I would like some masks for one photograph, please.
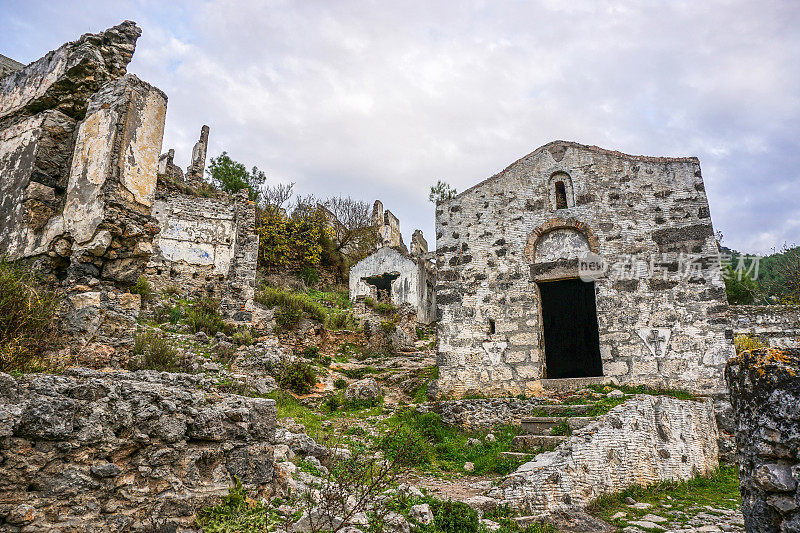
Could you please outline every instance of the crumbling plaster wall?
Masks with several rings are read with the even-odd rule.
[[[227,315],[238,320],[248,320],[252,311],[259,238],[255,234],[255,205],[243,194],[213,198],[200,198],[163,190],[155,202],[153,213],[158,220],[161,229],[155,241],[155,252],[147,268],[148,276],[159,291],[171,286],[186,295],[210,297],[221,300]]]
[[[376,298],[375,287],[367,283],[364,278],[386,274],[399,274],[391,283],[391,292],[392,304],[399,306],[406,303],[411,305],[417,311],[417,320],[422,323],[430,323],[435,317],[435,310],[431,293],[431,272],[424,258],[407,255],[389,247],[383,247],[354,265],[351,269],[349,275],[349,291],[350,299],[354,300],[360,297],[369,297]]]
[[[0,80],[0,189],[3,195],[0,211],[0,243],[11,258],[33,263],[53,281],[63,282],[67,295],[66,324],[86,341],[125,342],[126,336],[119,333],[135,323],[139,302],[124,290],[140,276],[152,250],[152,240],[159,227],[150,213],[155,194],[157,162],[163,135],[167,98],[161,91],[125,72],[141,30],[130,20],[99,34],[86,34],[76,41],[66,44],[24,68]]]
[[[633,265],[631,279],[613,279],[609,272],[595,283],[603,375],[624,382],[684,388],[705,393],[724,393],[722,369],[734,352],[717,247],[697,158],[664,158],[633,156],[558,140],[542,147],[451,200],[439,203],[436,210],[438,354],[439,378],[432,392],[442,397],[472,393],[499,395],[537,392],[545,375],[543,342],[537,281],[578,277],[577,249],[571,260],[540,262],[535,258],[538,239],[553,230],[582,234],[581,247],[600,254],[607,264],[619,264],[632,256],[656,261],[657,273],[638,275],[640,265]],[[551,175],[564,171],[571,179],[569,208],[555,209],[548,189]],[[692,258],[697,269],[692,276],[681,276],[681,253]],[[645,340],[654,330],[660,341],[653,344]],[[496,321],[496,334],[489,334],[489,319]],[[561,255],[555,245],[549,254]]]

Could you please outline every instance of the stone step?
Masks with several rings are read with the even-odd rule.
[[[573,417],[567,418],[567,423],[572,430],[576,430],[584,427],[588,425],[596,419],[595,417],[577,417]]]
[[[541,382],[543,389],[547,391],[568,392],[579,390],[591,385],[603,384],[608,382],[608,378],[602,377],[565,378],[549,379],[542,379]]]
[[[498,457],[505,459],[524,460],[533,456],[529,453],[519,452],[505,451],[498,454]]]
[[[561,424],[566,421],[571,430],[575,430],[584,427],[595,419],[592,417],[529,417],[521,421],[522,430],[525,434],[534,435],[549,435],[552,428]]]
[[[561,417],[585,415],[591,406],[586,404],[544,404],[536,406],[536,410],[541,412],[546,416]]]
[[[556,446],[566,439],[566,436],[538,435],[519,435],[514,437],[511,444],[511,448],[516,451],[537,451],[541,448],[552,448]]]

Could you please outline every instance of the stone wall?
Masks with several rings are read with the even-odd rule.
[[[538,283],[582,276],[581,257],[598,253],[607,270],[593,273],[603,377],[624,383],[683,388],[698,392],[724,394],[723,367],[734,352],[718,253],[698,159],[633,156],[559,140],[539,148],[501,172],[447,201],[439,203],[436,208],[438,353],[439,379],[434,389],[440,398],[470,394],[497,395],[536,394],[547,375]],[[566,182],[563,206],[553,198],[553,184]]]
[[[439,414],[443,423],[452,426],[457,426],[469,430],[484,430],[506,425],[520,425],[523,418],[530,417],[544,401],[534,398],[522,400],[514,398],[495,398],[493,399],[472,399],[450,400],[424,403],[417,406],[416,410],[422,413],[427,413],[431,412]]]
[[[258,237],[255,233],[255,207],[246,194],[224,195],[218,198],[200,198],[175,192],[160,191],[152,212],[161,227],[155,242],[154,253],[147,267],[147,274],[157,290],[174,287],[187,296],[216,298],[222,302],[222,309],[228,316],[237,320],[248,320],[252,310],[258,249]]]
[[[488,495],[528,515],[546,515],[555,511],[572,507],[584,507],[600,495],[616,493],[635,485],[645,485],[665,480],[684,480],[707,473],[718,467],[717,429],[711,400],[687,401],[661,396],[640,395],[614,408],[586,427],[579,429],[553,451],[541,453],[504,479],[499,486],[489,491]]]
[[[744,334],[757,337],[771,347],[791,347],[800,348],[800,306],[780,305],[738,305],[729,307],[735,334]]]
[[[192,526],[196,510],[217,503],[231,486],[235,475],[249,488],[268,496],[274,472],[272,441],[275,435],[276,407],[273,400],[226,395],[208,395],[199,387],[198,376],[147,371],[105,373],[74,368],[65,375],[26,375],[16,379],[0,372],[0,461],[4,468],[0,485],[0,531],[74,531],[97,532],[134,531],[175,531]]]
[[[747,531],[764,532],[800,531],[800,435],[800,349],[760,349],[742,353],[728,364],[726,375],[736,422],[736,440],[738,452],[740,488],[742,495],[742,507]]]
[[[367,282],[366,278],[387,275],[397,276],[391,281],[391,303],[396,306],[408,304],[417,311],[417,321],[427,324],[435,320],[435,301],[433,268],[429,261],[422,257],[409,255],[390,247],[383,247],[352,266],[349,275],[349,295],[351,300],[367,297],[379,300],[376,287]]]
[[[0,77],[4,76],[22,69],[25,65],[4,55],[0,54]]]
[[[68,289],[64,323],[84,341],[125,342],[129,336],[119,334],[135,326],[139,303],[125,290],[140,277],[152,251],[152,238],[158,230],[157,221],[149,215],[155,196],[157,162],[163,135],[167,98],[161,91],[125,72],[141,31],[133,22],[127,21],[102,33],[85,35],[0,80],[0,193],[0,244],[10,258],[32,263],[55,283],[62,283]]]

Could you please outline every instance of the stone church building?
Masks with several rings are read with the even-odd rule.
[[[723,367],[734,351],[718,251],[698,159],[636,156],[558,140],[538,149],[452,199],[439,203],[436,210],[438,354],[439,377],[432,391],[439,398],[470,395],[533,394],[545,387],[578,386],[614,378],[618,383],[681,388],[703,393],[723,392]]]

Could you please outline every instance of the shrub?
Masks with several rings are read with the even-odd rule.
[[[136,335],[132,351],[134,355],[139,357],[132,358],[128,366],[130,370],[143,370],[176,371],[178,368],[178,363],[177,352],[168,339],[160,334],[153,331],[147,330]]]
[[[255,300],[269,308],[280,307],[275,314],[276,322],[280,328],[293,328],[304,314],[320,322],[325,322],[326,314],[325,308],[303,293],[297,293],[268,286],[263,286],[255,296]]]
[[[335,388],[340,390],[342,389],[346,389],[347,385],[348,385],[346,380],[342,378],[337,378],[334,382],[333,384]]]
[[[306,266],[300,270],[298,275],[303,281],[307,286],[312,287],[318,283],[320,278],[319,273],[316,269]]]
[[[443,500],[431,499],[429,505],[434,516],[434,524],[437,530],[443,533],[477,533],[479,522],[477,511],[465,503],[454,500]]]
[[[255,533],[266,531],[268,524],[267,520],[269,515],[263,503],[250,499],[238,478],[234,478],[234,485],[229,491],[228,496],[223,497],[222,503],[213,507],[200,510],[197,516],[196,523],[205,533]]]
[[[186,322],[194,333],[203,331],[212,337],[221,331],[227,334],[232,333],[232,327],[224,322],[218,310],[218,302],[211,298],[204,298],[194,302],[187,310],[185,316]]]
[[[59,333],[58,323],[54,318],[60,299],[58,293],[41,288],[30,271],[24,270],[21,266],[0,260],[0,371],[11,372],[24,372],[40,369],[45,366],[42,357],[46,349],[51,348],[56,341]]]
[[[744,334],[734,336],[734,342],[737,355],[738,354],[749,350],[768,347],[768,345],[764,343],[757,337]]]
[[[291,360],[284,359],[281,362],[277,373],[276,380],[281,387],[292,391],[299,394],[308,394],[316,383],[316,374],[312,366],[299,359]]]
[[[325,325],[331,330],[359,330],[359,323],[352,313],[345,311],[339,311],[331,310],[328,316],[328,319]]]
[[[302,350],[301,355],[303,357],[311,359],[317,359],[320,355],[318,347],[314,346],[309,346]]]
[[[247,328],[243,328],[235,332],[232,338],[233,342],[239,345],[252,345],[254,341],[253,335],[251,330]]]
[[[287,306],[283,306],[278,309],[274,316],[278,330],[286,330],[295,328],[302,317],[302,311],[294,307]]]
[[[136,282],[130,289],[130,294],[139,294],[144,299],[148,298],[152,295],[151,285],[149,281],[144,275],[139,276]]]
[[[183,309],[179,306],[173,306],[169,311],[169,322],[174,325],[179,322],[183,315]]]

